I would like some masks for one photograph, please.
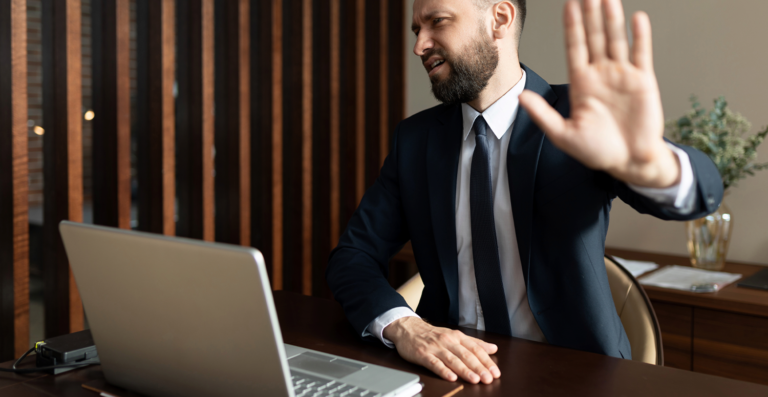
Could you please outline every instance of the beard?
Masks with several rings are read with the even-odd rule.
[[[446,104],[454,104],[470,102],[478,98],[483,89],[487,86],[489,80],[493,75],[498,65],[499,59],[498,49],[492,43],[482,28],[477,37],[459,53],[455,55],[448,54],[444,49],[436,49],[425,55],[425,59],[435,54],[443,58],[450,67],[448,76],[441,80],[436,76],[431,77],[433,95],[439,101]]]

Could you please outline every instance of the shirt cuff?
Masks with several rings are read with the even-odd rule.
[[[386,327],[396,320],[406,317],[416,317],[421,318],[408,307],[397,307],[389,310],[375,319],[367,326],[362,335],[363,337],[374,336],[380,340],[384,345],[390,348],[394,348],[394,344],[389,340],[383,337],[383,332]]]
[[[678,213],[684,215],[692,212],[694,200],[694,187],[695,189],[694,177],[689,156],[685,151],[672,144],[667,142],[668,147],[673,151],[677,157],[681,168],[681,175],[680,182],[673,186],[666,188],[651,188],[628,184],[631,189],[661,204],[671,207]]]

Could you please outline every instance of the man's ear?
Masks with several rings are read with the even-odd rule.
[[[494,39],[502,39],[515,32],[515,21],[517,14],[515,7],[510,1],[502,1],[492,6],[492,34]]]

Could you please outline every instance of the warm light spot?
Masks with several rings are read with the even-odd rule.
[[[84,118],[86,121],[90,121],[94,119],[95,115],[96,114],[92,111],[94,110],[89,110],[84,113]]]
[[[36,126],[33,128],[33,132],[37,135],[42,135],[46,132],[45,131],[41,126]]]

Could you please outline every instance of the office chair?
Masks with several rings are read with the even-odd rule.
[[[604,256],[605,264],[612,296],[619,316],[623,325],[631,346],[633,360],[663,366],[663,351],[660,327],[654,311],[649,299],[636,279],[628,271],[609,256]],[[396,290],[404,297],[409,306],[415,310],[418,305],[424,286],[420,275],[418,273]]]
[[[634,276],[610,256],[606,255],[604,259],[610,287],[616,309],[623,325],[631,346],[633,360],[662,366],[664,361],[661,331],[655,312],[647,295]]]

